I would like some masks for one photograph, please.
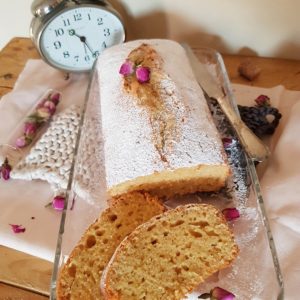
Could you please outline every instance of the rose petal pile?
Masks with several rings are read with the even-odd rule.
[[[126,76],[130,76],[134,74],[135,74],[136,78],[137,79],[139,83],[145,83],[149,82],[151,73],[150,68],[144,66],[138,65],[136,66],[132,61],[128,60],[126,60],[121,66],[119,72],[122,75],[126,77]]]
[[[23,131],[23,135],[16,139],[15,146],[18,148],[22,148],[27,146],[31,143],[37,132],[39,128],[53,116],[56,110],[56,106],[57,106],[60,100],[60,94],[56,92],[55,93],[49,94],[49,96],[38,104],[34,112],[27,117],[27,120],[24,125]]]

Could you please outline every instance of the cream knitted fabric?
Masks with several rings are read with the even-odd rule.
[[[80,107],[73,105],[55,116],[54,117],[47,130],[40,138],[32,148],[27,156],[24,157],[13,169],[11,173],[11,178],[16,179],[30,180],[37,179],[45,180],[50,184],[52,189],[56,192],[67,189],[70,171],[72,164],[76,139],[80,121]]]

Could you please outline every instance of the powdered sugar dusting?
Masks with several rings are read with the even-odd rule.
[[[225,158],[223,152],[223,147],[215,127],[213,123],[202,91],[195,80],[194,76],[182,47],[175,42],[162,40],[132,41],[122,46],[113,47],[105,51],[100,57],[97,67],[99,77],[100,97],[102,117],[102,129],[104,140],[104,147],[106,170],[106,176],[108,188],[128,180],[162,171],[204,164],[225,164]],[[165,73],[159,87],[167,113],[172,112],[176,125],[175,130],[177,134],[171,134],[167,137],[163,155],[169,164],[164,163],[153,141],[152,137],[156,130],[148,110],[144,106],[139,106],[131,94],[125,93],[122,84],[124,79],[119,74],[119,68],[132,50],[139,46],[143,42],[150,44],[163,59],[163,69]]]

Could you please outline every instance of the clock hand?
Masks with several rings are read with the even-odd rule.
[[[74,35],[79,38],[82,43],[83,43],[85,47],[85,52],[86,50],[86,46],[92,54],[93,55],[94,55],[94,51],[91,48],[87,42],[86,38],[85,36],[81,36],[77,34],[76,33],[74,29],[71,29],[70,28],[69,33],[71,36]]]

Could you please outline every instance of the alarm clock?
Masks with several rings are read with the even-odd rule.
[[[35,0],[32,4],[31,9],[34,16],[30,26],[30,35],[43,60],[52,66],[61,70],[69,72],[85,72],[90,71],[96,58],[107,48],[121,43],[125,41],[125,26],[119,13],[107,1],[95,0]]]

